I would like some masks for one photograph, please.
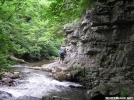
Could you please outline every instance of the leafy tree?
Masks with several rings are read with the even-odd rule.
[[[83,12],[84,14],[86,10],[90,7],[94,5],[94,0],[47,0],[52,2],[51,3],[49,7],[48,6],[47,11],[48,12],[44,13],[46,17],[48,17],[52,19],[50,20],[62,22],[63,21],[66,23],[74,20],[75,19],[76,19],[82,16]],[[44,9],[46,9],[45,7]]]
[[[84,11],[90,6],[94,4],[92,0],[0,0],[0,52],[0,70],[8,69],[6,68],[9,64],[9,60],[7,59],[9,55],[12,55],[19,58],[23,58],[29,60],[33,60],[41,59],[46,58],[44,59],[49,59],[53,56],[58,56],[58,54],[61,43],[64,39],[63,25],[64,25],[69,22],[72,22],[72,20],[77,19],[81,16]]]

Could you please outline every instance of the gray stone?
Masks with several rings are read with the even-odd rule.
[[[81,23],[82,26],[84,26],[88,24],[89,22],[89,20],[88,19],[84,19]]]
[[[77,53],[78,51],[78,55],[80,55],[84,54],[84,50],[83,46],[79,46],[78,49]]]
[[[84,36],[83,35],[80,39],[82,43],[84,43],[88,42],[88,39]]]
[[[77,39],[73,39],[69,42],[75,45],[77,44],[78,40]]]
[[[84,83],[89,84],[93,87],[96,86],[97,80],[101,83],[107,83],[111,82],[120,84],[120,83],[129,85],[133,85],[134,81],[133,82],[134,74],[134,67],[134,16],[134,0],[98,0],[99,5],[88,10],[87,10],[85,15],[82,19],[79,25],[79,26],[80,27],[75,29],[79,31],[74,31],[67,35],[68,41],[68,45],[69,43],[72,48],[68,53],[66,59],[66,64],[69,69],[71,69],[72,68],[74,64],[77,64],[87,69],[85,71],[85,76],[80,75],[80,77],[85,78],[85,79]],[[116,95],[120,92],[116,88],[115,91],[110,90],[109,95]],[[97,91],[92,95],[96,95],[100,96],[104,95],[101,91],[97,92]],[[74,28],[69,28],[72,29]]]
[[[96,15],[105,15],[110,14],[110,7],[105,5],[100,5],[102,6],[98,6],[96,9]]]
[[[87,29],[88,31],[89,25],[86,26],[85,25],[82,31],[85,33],[86,33]]]
[[[125,86],[121,84],[109,83],[107,83],[103,84],[105,83],[101,84],[103,83],[100,84],[92,89],[92,90],[87,91],[87,95],[92,99],[90,100],[100,100],[100,99],[104,100],[104,97],[113,97],[114,96],[115,97],[121,95],[122,91],[122,90],[124,87],[128,89],[129,91],[128,92],[130,91],[130,88]],[[130,94],[131,94],[131,93],[127,93]]]
[[[107,0],[106,4],[107,3],[108,4],[112,4],[116,2],[118,0]]]
[[[77,38],[79,37],[79,31],[77,30],[75,30],[72,36],[72,37]]]
[[[72,33],[74,30],[72,29],[65,29],[65,32],[68,34]]]
[[[12,94],[2,91],[0,91],[0,100],[11,100],[12,98]]]
[[[102,32],[101,31],[109,30],[109,27],[107,26],[97,26],[95,27],[91,27],[92,30],[96,32],[100,32],[98,31]]]
[[[101,52],[101,49],[93,48],[88,48],[86,54],[88,54],[93,55]]]

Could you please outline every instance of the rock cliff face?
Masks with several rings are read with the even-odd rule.
[[[65,61],[66,65],[70,68],[77,66],[84,68],[85,68],[85,81],[89,81],[87,82],[93,87],[101,83],[106,83],[110,82],[113,83],[117,83],[129,85],[133,85],[134,83],[134,0],[99,0],[97,1],[101,4],[89,10],[87,10],[85,15],[82,19],[78,28],[76,29],[71,28],[67,27],[64,28],[68,42],[68,47],[67,55]]]

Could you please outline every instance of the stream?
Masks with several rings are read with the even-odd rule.
[[[88,91],[85,89],[71,88],[67,86],[72,85],[77,86],[81,85],[73,82],[62,81],[62,82],[56,80],[51,77],[48,76],[49,73],[44,71],[38,70],[29,69],[28,66],[40,66],[44,64],[50,63],[52,62],[41,61],[40,62],[25,64],[14,65],[13,68],[14,66],[15,71],[20,71],[22,75],[22,77],[15,80],[19,83],[18,84],[17,86],[9,86],[11,87],[5,86],[0,86],[0,91],[4,91],[9,93],[12,94],[13,98],[7,99],[3,99],[6,100],[51,100],[49,99],[44,99],[47,97],[57,98],[57,99],[51,99],[54,100],[89,100],[86,95],[86,91]],[[58,99],[59,98],[60,96],[60,99]]]

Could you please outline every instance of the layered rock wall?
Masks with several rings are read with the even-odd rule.
[[[67,45],[68,45],[67,49],[68,49],[66,58],[65,59],[65,64],[70,68],[77,66],[84,68],[85,68],[86,72],[85,73],[86,76],[85,81],[87,81],[90,85],[95,86],[101,83],[106,83],[108,82],[126,84],[134,84],[134,31],[134,0],[98,0],[99,5],[89,10],[87,10],[85,15],[82,19],[78,28],[74,29],[74,28],[65,27],[64,29],[66,33],[66,36],[68,41]]]

